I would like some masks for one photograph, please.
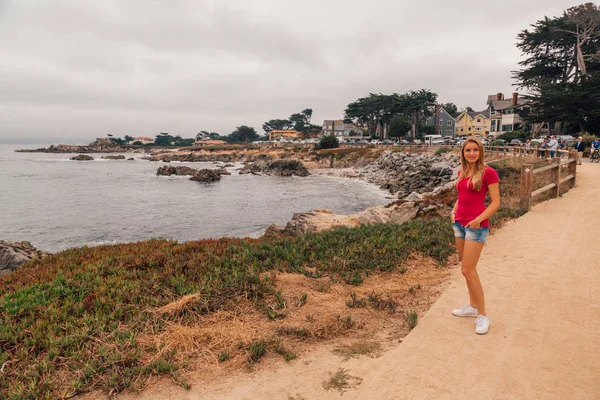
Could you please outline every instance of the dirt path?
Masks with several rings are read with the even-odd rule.
[[[467,302],[466,289],[458,267],[448,289],[419,322],[418,326],[400,343],[378,358],[363,357],[345,362],[328,351],[313,351],[290,363],[248,374],[241,374],[211,386],[195,384],[190,392],[169,386],[139,395],[124,395],[122,399],[280,399],[284,400],[353,399],[600,399],[600,239],[598,235],[600,218],[600,165],[585,163],[578,171],[578,187],[561,198],[540,204],[524,217],[509,223],[490,237],[479,266],[492,326],[488,335],[479,336],[474,333],[474,319],[452,317],[450,310]],[[344,372],[350,387],[342,394],[336,389],[325,390],[323,383],[340,371]]]

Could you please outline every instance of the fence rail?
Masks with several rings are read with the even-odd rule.
[[[576,186],[577,154],[577,150],[572,150],[568,152],[568,160],[563,160],[560,158],[554,158],[552,164],[540,168],[534,169],[532,164],[523,164],[521,171],[520,200],[520,208],[524,211],[529,211],[534,198],[551,190],[551,196],[554,198],[559,197],[561,185],[569,182],[569,189]],[[546,171],[551,171],[551,178],[552,182],[534,191],[533,188],[534,180],[534,176]],[[568,170],[568,175],[561,177],[563,168]]]

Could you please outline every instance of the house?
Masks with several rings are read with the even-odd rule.
[[[478,112],[464,111],[459,114],[455,120],[455,136],[462,136],[474,134],[485,135],[489,134],[490,130],[490,119],[489,108],[485,110]]]
[[[279,138],[294,139],[299,139],[303,138],[304,134],[295,130],[273,130],[269,132],[269,140],[274,140]]]
[[[227,144],[227,142],[222,140],[202,139],[198,140],[194,140],[193,146],[204,146],[219,145],[223,145]]]
[[[526,105],[528,101],[525,98],[519,97],[518,93],[514,92],[511,99],[505,99],[503,93],[498,93],[495,95],[489,95],[487,101],[490,118],[490,133],[494,135],[498,135],[506,132],[520,129],[522,125],[519,115],[523,116],[525,112],[529,113],[530,107]]]
[[[131,143],[140,142],[143,144],[150,144],[154,143],[154,138],[148,137],[134,137]]]
[[[436,134],[449,137],[453,137],[455,132],[455,125],[456,121],[443,107],[438,104],[436,106],[434,115],[428,118],[426,122],[426,126],[430,126],[435,128]]]
[[[345,138],[351,136],[362,136],[363,134],[362,129],[358,128],[353,124],[344,123],[344,120],[325,120],[322,125],[322,135],[325,136],[331,135],[335,136],[339,138]]]

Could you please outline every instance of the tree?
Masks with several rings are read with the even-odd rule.
[[[286,130],[290,129],[293,125],[291,121],[287,119],[273,119],[269,121],[264,123],[262,127],[263,131],[268,135],[272,130]]]
[[[564,29],[563,32],[568,33],[574,36],[576,40],[576,59],[579,70],[582,77],[587,76],[587,71],[585,58],[591,56],[591,54],[585,54],[583,49],[586,44],[600,36],[598,29],[600,25],[600,9],[594,4],[590,2],[581,5],[569,8],[565,13],[568,21],[575,26],[575,30],[570,30]]]
[[[418,128],[422,120],[432,115],[438,95],[426,89],[422,89],[418,91],[411,91],[408,93],[407,108],[412,116],[413,120],[413,137],[418,136]]]
[[[175,138],[171,136],[168,132],[162,132],[158,135],[156,135],[154,143],[155,146],[168,146],[172,145],[172,144],[175,139]]]
[[[454,119],[455,118],[459,115],[457,106],[453,103],[443,103],[441,105],[447,113],[451,115]]]
[[[559,131],[563,128],[560,124],[565,123],[566,129],[572,130],[571,126],[577,126],[579,130],[589,129],[595,131],[599,130],[597,113],[599,85],[600,60],[590,56],[598,53],[600,49],[600,13],[597,7],[590,2],[579,6],[570,8],[562,16],[540,20],[533,24],[531,30],[523,30],[518,36],[517,47],[528,57],[520,63],[521,69],[513,72],[519,86],[531,93],[528,97],[533,111],[523,119],[535,124],[558,122]]]
[[[212,132],[208,134],[208,138],[212,140],[225,140],[220,134],[215,132]]]
[[[133,141],[133,137],[129,136],[130,135],[125,135],[124,138],[125,141],[129,143],[129,142]]]
[[[229,135],[230,142],[245,142],[245,143],[253,141],[259,138],[259,136],[256,132],[254,128],[244,125],[235,128],[237,129]]]
[[[468,112],[474,112],[474,109],[472,107],[468,106],[466,108],[465,106],[465,111]]]
[[[400,116],[396,116],[391,120],[389,132],[389,136],[397,138],[406,136],[409,132],[412,126],[411,122],[407,118]]]

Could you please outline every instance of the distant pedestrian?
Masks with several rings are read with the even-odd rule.
[[[547,147],[550,153],[550,158],[554,158],[557,150],[558,150],[558,141],[557,141],[555,136],[553,135],[552,135],[549,142],[548,141]]]
[[[590,161],[592,158],[593,153],[598,150],[600,151],[600,138],[596,137],[596,139],[591,143],[590,156]]]
[[[539,147],[540,147],[540,152],[539,150],[540,158],[544,159],[545,158],[547,143],[547,139],[545,138],[543,138],[542,142]]]
[[[524,145],[525,152],[528,156],[530,154],[531,148],[531,144],[530,140],[526,140],[526,141]]]
[[[460,155],[461,165],[456,186],[458,193],[458,198],[451,213],[451,219],[455,237],[456,245],[462,264],[462,273],[466,280],[469,296],[469,303],[463,307],[452,311],[453,315],[461,317],[476,317],[476,334],[484,334],[488,332],[491,323],[486,313],[483,289],[476,268],[489,232],[489,219],[497,210],[500,204],[499,181],[497,172],[492,168],[486,165],[484,161],[484,149],[480,140],[474,137],[469,137],[462,146]],[[490,203],[486,208],[485,199],[489,192]]]
[[[575,144],[575,148],[577,151],[577,160],[579,165],[582,165],[583,153],[586,147],[582,136],[579,136],[577,141]]]

